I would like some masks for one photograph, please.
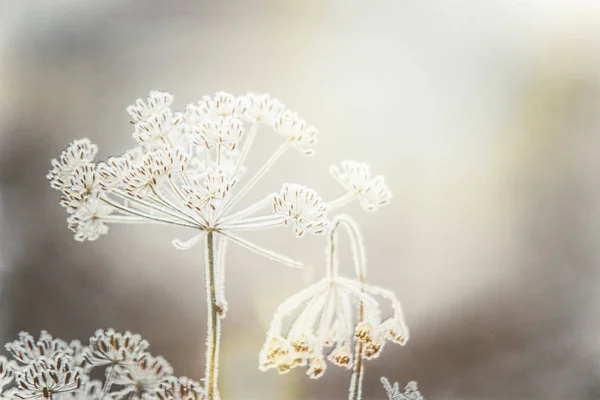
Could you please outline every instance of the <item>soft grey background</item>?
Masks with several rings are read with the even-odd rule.
[[[392,205],[371,216],[355,206],[346,209],[361,222],[369,255],[369,282],[392,288],[403,302],[413,337],[405,348],[389,345],[379,359],[366,363],[365,399],[383,399],[379,376],[401,381],[418,380],[427,399],[472,399],[591,400],[600,397],[600,283],[600,3],[596,1],[520,0],[432,0],[368,1],[314,0],[301,2],[0,0],[0,340],[9,341],[21,330],[47,330],[66,339],[89,337],[97,327],[135,330],[150,340],[153,353],[167,356],[180,376],[202,377],[205,326],[200,249],[178,253],[169,240],[187,235],[176,229],[117,226],[98,242],[79,244],[73,240],[57,197],[44,178],[50,162],[70,140],[87,136],[101,147],[101,158],[124,150],[133,144],[125,107],[154,88],[172,91],[179,106],[221,89],[240,95],[248,91],[272,92],[322,131],[317,157],[308,160],[291,152],[255,191],[256,196],[278,188],[283,181],[297,181],[315,188],[327,199],[340,192],[325,172],[329,165],[347,158],[369,162],[376,173],[384,173],[395,195]],[[345,399],[349,374],[331,365],[323,378],[312,382],[300,369],[282,377],[257,371],[257,358],[272,312],[287,296],[320,277],[324,240],[312,237],[297,241],[289,231],[256,235],[255,240],[315,265],[303,272],[288,269],[232,246],[226,277],[230,311],[224,325],[221,378],[223,399]],[[274,145],[265,134],[249,160],[254,167],[270,154]]]

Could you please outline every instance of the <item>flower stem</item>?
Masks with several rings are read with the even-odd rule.
[[[364,366],[362,360],[363,343],[359,340],[356,345],[355,356],[355,364],[350,383],[349,394],[349,400],[360,400],[362,392],[362,383],[364,372]],[[358,317],[359,324],[363,319],[363,306],[362,301],[359,306],[359,319]]]
[[[362,384],[364,372],[364,366],[362,357],[363,347],[362,341],[357,341],[355,353],[355,364],[350,383],[349,396],[349,400],[360,400],[362,393]],[[361,300],[359,307],[358,323],[362,322],[364,318],[364,308],[363,303]],[[358,272],[358,277],[361,284],[364,284],[364,267],[362,268],[357,268]],[[362,287],[360,291],[365,291]]]
[[[231,199],[223,208],[216,219],[217,221],[234,205],[258,182],[260,178],[264,176],[269,170],[271,167],[281,156],[291,144],[293,140],[286,140],[273,154],[267,161],[256,173],[244,187],[231,198]]]
[[[207,309],[207,324],[206,357],[205,380],[207,400],[212,400],[219,399],[217,382],[218,372],[218,351],[220,331],[220,320],[218,316],[218,309],[215,286],[215,265],[214,252],[213,231],[209,230],[206,235],[205,240],[205,290]]]
[[[101,393],[99,397],[99,400],[103,400],[104,396],[109,392],[110,388],[112,385],[112,381],[114,370],[115,364],[111,364],[108,370],[105,383],[104,384]]]

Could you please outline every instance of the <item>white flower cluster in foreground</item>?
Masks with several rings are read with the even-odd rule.
[[[409,382],[405,387],[403,392],[401,392],[398,383],[396,382],[392,385],[387,378],[383,377],[382,376],[381,381],[388,396],[389,400],[424,400],[424,398],[419,391],[417,382],[413,381]]]
[[[222,92],[187,105],[182,113],[171,109],[173,98],[169,93],[153,91],[146,100],[139,99],[127,109],[134,127],[135,148],[101,162],[94,161],[98,148],[87,139],[75,140],[54,160],[47,176],[52,188],[62,191],[60,203],[66,208],[68,225],[78,241],[95,240],[108,233],[108,225],[116,223],[159,223],[176,225],[196,230],[197,234],[186,241],[174,240],[174,246],[186,250],[200,241],[202,232],[211,231],[237,244],[273,259],[295,266],[299,263],[260,247],[238,236],[238,231],[290,225],[298,238],[306,233],[323,234],[329,225],[328,213],[356,197],[365,210],[373,211],[389,202],[391,194],[382,177],[372,177],[366,164],[348,161],[332,169],[333,176],[343,185],[346,193],[330,202],[324,202],[315,191],[299,184],[284,184],[278,192],[270,193],[248,207],[235,211],[235,206],[289,148],[296,148],[302,155],[312,155],[316,144],[318,131],[277,100],[265,94],[250,94],[238,97]],[[244,163],[261,125],[273,130],[281,142],[280,146],[258,171],[246,180]],[[271,206],[272,214],[255,215]]]
[[[38,340],[26,332],[21,332],[18,339],[5,346],[14,359],[0,358],[0,399],[14,399],[91,400],[198,400],[205,399],[205,392],[199,383],[184,377],[178,378],[173,375],[173,370],[166,360],[160,356],[156,357],[147,352],[148,343],[139,336],[128,332],[118,333],[111,329],[97,331],[91,338],[88,346],[83,346],[78,340],[69,343],[42,331]],[[99,368],[104,370],[105,381],[94,380],[90,373]]]

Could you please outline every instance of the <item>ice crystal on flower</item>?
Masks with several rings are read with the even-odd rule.
[[[401,391],[397,382],[392,385],[387,378],[383,377],[382,376],[381,380],[389,400],[424,400],[424,398],[419,391],[417,382],[413,381],[409,382],[406,386],[403,391]]]
[[[285,184],[279,194],[274,197],[273,208],[275,213],[284,217],[284,222],[287,226],[290,222],[293,226],[296,237],[301,237],[306,230],[316,234],[323,233],[329,222],[326,215],[327,211],[327,206],[314,190],[295,184]]]

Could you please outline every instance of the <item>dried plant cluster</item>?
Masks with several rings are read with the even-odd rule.
[[[248,94],[238,97],[222,92],[187,105],[182,113],[172,110],[172,95],[155,91],[128,108],[134,130],[135,147],[103,162],[94,162],[98,148],[87,139],[73,141],[52,164],[48,177],[51,187],[62,192],[60,203],[68,212],[67,223],[78,241],[95,240],[108,233],[109,224],[128,223],[151,223],[175,225],[192,230],[188,238],[172,240],[176,249],[187,250],[202,242],[204,247],[205,293],[208,325],[205,375],[201,388],[195,383],[194,393],[209,400],[218,399],[218,369],[220,326],[227,310],[224,279],[226,245],[231,243],[286,265],[300,268],[304,264],[245,239],[241,232],[289,226],[297,238],[310,234],[326,236],[327,248],[323,279],[285,300],[276,311],[259,358],[259,369],[275,368],[281,374],[305,365],[309,378],[320,378],[328,363],[352,370],[349,399],[360,399],[364,361],[377,358],[387,341],[404,345],[409,337],[400,302],[391,291],[366,283],[366,256],[358,225],[348,216],[333,213],[355,199],[365,211],[373,212],[390,202],[391,193],[383,178],[371,174],[367,164],[347,160],[331,169],[331,174],[341,185],[341,195],[327,202],[313,190],[298,183],[284,183],[278,191],[259,196],[257,201],[246,207],[236,207],[282,155],[292,148],[306,156],[313,155],[318,136],[318,130],[269,95]],[[17,389],[25,390],[44,381],[43,396],[26,398],[54,398],[86,389],[88,384],[98,388],[98,384],[83,378],[85,370],[91,363],[88,355],[74,362],[44,355],[31,371],[17,373]],[[158,368],[166,375],[171,375],[170,367],[162,359],[138,354],[124,362],[111,360],[121,354],[107,343],[105,362],[110,368],[105,381],[124,390],[109,395],[115,399],[133,399],[130,388],[139,375]],[[257,171],[251,174],[243,164],[261,127],[274,131],[281,144]],[[349,234],[356,277],[343,277],[338,268],[338,237],[341,230]],[[197,398],[187,394],[180,396],[154,390],[170,384],[156,383],[158,376],[151,376],[152,389],[142,389],[145,398]],[[390,305],[393,314],[385,319],[380,305],[381,300]],[[104,389],[98,395],[89,393],[87,398],[109,398],[108,390]],[[141,367],[137,357],[145,357]]]
[[[167,361],[160,356],[156,357],[147,352],[148,342],[137,335],[126,332],[122,334],[109,329],[97,331],[91,338],[88,346],[84,346],[78,341],[67,342],[42,331],[37,340],[28,333],[22,332],[17,340],[5,346],[14,359],[0,358],[0,399],[28,399],[83,400],[101,399],[112,400],[122,399],[135,400],[165,399],[182,400],[195,400],[206,399],[206,393],[199,383],[185,377],[173,377],[173,370]],[[98,369],[103,369],[105,378],[104,382],[91,378],[89,374]]]

